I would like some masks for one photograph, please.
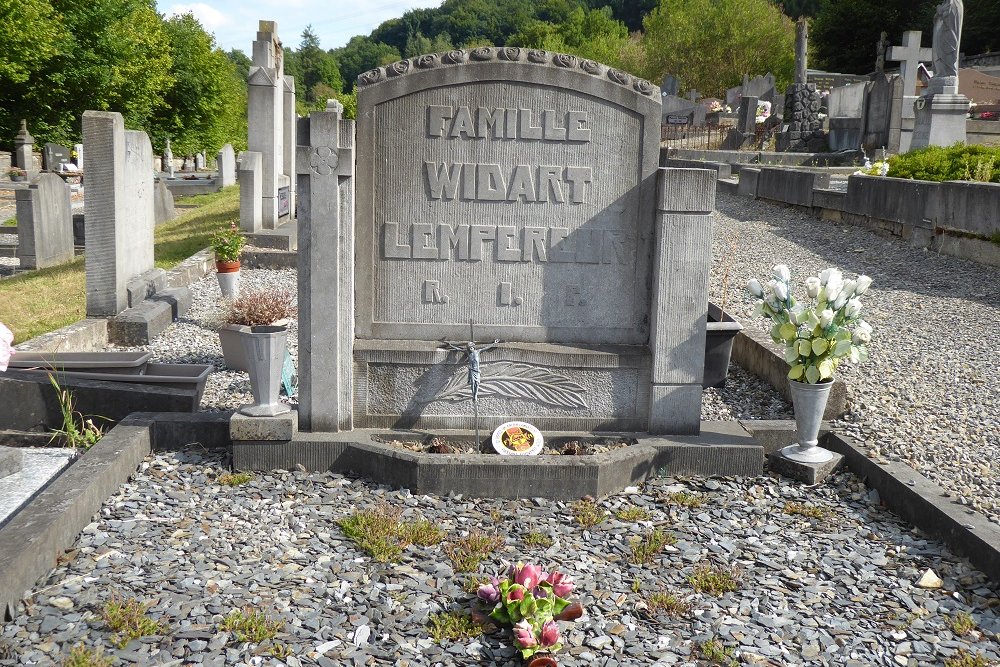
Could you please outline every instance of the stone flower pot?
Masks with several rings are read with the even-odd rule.
[[[251,332],[242,337],[254,401],[252,405],[241,407],[240,413],[250,416],[276,416],[290,411],[290,406],[279,401],[279,393],[281,385],[281,375],[287,343],[287,328],[283,326],[250,326]]]
[[[734,340],[744,326],[724,312],[716,304],[709,303],[703,381],[703,387],[724,387],[726,382]]]
[[[218,329],[225,364],[228,369],[236,371],[247,371],[247,363],[242,337],[251,333],[251,327],[237,324],[229,324]]]
[[[831,452],[818,446],[818,436],[826,406],[833,384],[833,380],[816,384],[790,380],[789,384],[796,425],[797,444],[782,449],[781,454],[787,458],[800,462],[819,463],[830,461],[834,457]]]

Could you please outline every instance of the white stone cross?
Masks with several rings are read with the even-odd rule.
[[[928,62],[933,60],[933,52],[930,47],[920,47],[922,35],[921,31],[905,31],[903,39],[903,44],[889,47],[887,60],[893,62],[899,62],[904,84],[903,91],[903,96],[914,96],[916,92],[917,74],[917,67],[922,62]]]

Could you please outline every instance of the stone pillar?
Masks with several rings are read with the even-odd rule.
[[[711,214],[715,206],[716,173],[712,170],[659,168],[657,197],[657,214],[654,233],[653,298],[649,346],[652,354],[652,378],[648,429],[650,433],[699,434],[706,334],[709,271],[711,266]]]
[[[240,229],[245,233],[259,233],[262,228],[262,158],[261,153],[254,151],[248,151],[241,154],[239,175],[240,191]]]
[[[802,84],[789,85],[785,95],[785,107],[783,120],[789,129],[778,136],[778,150],[797,152],[820,152],[826,149],[826,140],[819,114],[821,106],[821,96],[814,83]]]
[[[352,378],[354,322],[354,172],[355,122],[342,119],[342,106],[335,102],[325,111],[312,113],[309,118],[299,120],[298,137],[305,145],[297,146],[299,209],[298,250],[299,358],[299,427],[305,431],[329,431],[350,430],[353,425],[353,393]]]
[[[808,24],[806,16],[797,18],[796,25],[795,54],[795,84],[803,84],[807,83],[807,60],[808,38]]]
[[[15,137],[14,143],[15,147],[14,158],[14,165],[26,171],[29,181],[34,174],[33,151],[34,139],[27,129],[26,121],[21,119],[21,125],[19,130]]]
[[[753,96],[746,96],[741,99],[738,123],[738,129],[741,134],[746,135],[754,135],[756,130],[756,111],[759,99]]]
[[[127,282],[153,268],[153,229],[155,225],[151,144],[145,132],[125,130],[122,115],[116,112],[86,111],[83,116],[83,131],[87,196],[85,200],[85,231],[87,315],[91,317],[114,316],[129,306]]]
[[[296,134],[297,121],[295,83],[293,76],[285,75],[283,81],[283,173],[289,176],[289,219],[295,217],[296,205],[296,149],[297,145]]]
[[[223,187],[234,185],[236,182],[236,162],[234,150],[231,144],[226,143],[220,150],[217,155],[217,164],[219,184]]]
[[[284,93],[282,51],[275,22],[261,21],[257,37],[253,44],[253,66],[250,70],[248,96],[248,150],[261,153],[262,159],[262,221],[264,229],[274,229],[278,223],[278,189],[283,185],[284,155],[283,149],[284,131],[283,102]]]
[[[74,258],[73,228],[70,197],[70,188],[61,177],[50,173],[42,173],[35,178],[28,188],[15,191],[18,226],[18,244],[16,253],[22,269],[40,269],[70,261]]]

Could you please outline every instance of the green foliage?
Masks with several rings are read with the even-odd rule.
[[[167,137],[171,139],[173,150],[184,155],[205,149],[213,153],[226,143],[233,143],[236,150],[244,149],[246,141],[246,87],[239,75],[237,65],[222,51],[215,47],[214,39],[191,13],[170,17],[163,25],[170,47],[172,84],[162,91],[163,104],[151,120],[148,130],[156,150],[163,150]]]
[[[721,96],[728,87],[738,84],[745,73],[774,73],[780,89],[792,81],[794,62],[794,24],[769,0],[688,0],[684,2],[661,0],[660,4],[644,21],[645,32],[642,42],[644,58],[637,73],[657,83],[665,73],[675,74],[680,79],[682,90],[694,88],[707,96]]]
[[[234,261],[238,260],[243,248],[246,244],[246,239],[240,231],[235,222],[231,221],[228,225],[214,235],[211,239],[210,245],[214,253],[217,261]]]
[[[646,605],[649,612],[654,615],[677,616],[683,616],[690,612],[692,605],[672,594],[661,591],[650,594],[646,601]]]
[[[111,667],[113,663],[111,658],[103,656],[103,652],[100,648],[92,651],[82,644],[78,644],[72,648],[68,656],[63,659],[62,667]]]
[[[728,592],[733,592],[739,589],[739,571],[734,568],[703,564],[696,567],[692,574],[687,577],[688,581],[695,591],[718,597]]]
[[[579,525],[585,529],[591,528],[603,522],[609,514],[593,500],[582,499],[573,504],[570,509],[573,516]]]
[[[954,615],[950,616],[947,622],[949,628],[955,635],[960,637],[968,634],[978,628],[977,624],[969,613],[962,611],[957,611]]]
[[[50,442],[61,438],[67,448],[88,450],[99,442],[104,435],[102,427],[95,425],[92,418],[86,418],[79,412],[75,410],[75,399],[71,391],[61,387],[55,377],[51,372],[48,376],[51,384],[56,393],[62,420],[62,427],[53,432]]]
[[[59,52],[61,44],[67,37],[65,28],[50,3],[40,0],[0,0],[0,55],[0,90],[9,85],[27,82],[52,58]]]
[[[727,667],[734,667],[739,664],[734,657],[735,649],[732,647],[725,647],[718,639],[710,639],[699,643],[699,652],[702,658],[712,664]]]
[[[283,629],[284,625],[282,621],[269,619],[263,612],[248,607],[241,610],[232,610],[219,626],[221,630],[232,632],[238,642],[259,643],[269,639],[273,639]]]
[[[615,514],[618,519],[625,522],[633,522],[648,521],[650,518],[650,513],[645,508],[634,506],[619,509]]]
[[[499,535],[485,533],[481,531],[473,531],[468,535],[452,541],[445,545],[444,550],[452,562],[453,567],[456,572],[475,572],[482,562],[503,545],[504,541]]]
[[[483,627],[474,621],[470,616],[453,611],[433,614],[428,619],[428,631],[431,638],[434,642],[440,644],[447,641],[456,641],[475,637],[483,633]]]
[[[528,21],[520,31],[509,38],[508,44],[567,53],[594,60],[616,67],[625,67],[623,54],[628,51],[629,35],[625,25],[614,19],[610,8],[586,10],[578,7],[561,17],[558,23],[535,19]]]
[[[631,555],[629,559],[631,563],[638,565],[651,564],[665,547],[676,543],[676,537],[657,528],[650,533],[642,537],[634,537],[630,538]]]
[[[823,507],[816,506],[792,501],[786,501],[782,509],[786,514],[802,516],[807,518],[820,519],[825,519],[829,514],[829,510]]]
[[[343,47],[332,52],[339,65],[346,92],[354,90],[357,77],[363,72],[400,59],[401,55],[399,50],[393,47],[364,36],[355,36]]]
[[[523,544],[528,547],[538,547],[546,549],[552,546],[553,542],[552,538],[540,532],[532,531],[527,534],[522,540]]]
[[[944,660],[944,667],[990,667],[990,663],[982,653],[973,654],[963,648],[959,648],[954,655]]]
[[[949,147],[933,146],[889,158],[889,167],[888,176],[893,177],[932,181],[959,180],[974,180],[1000,182],[1000,148],[980,145],[968,145],[957,143]]]
[[[166,630],[166,626],[153,620],[147,616],[149,605],[141,602],[135,598],[120,598],[116,596],[106,602],[103,611],[103,618],[109,629],[116,633],[111,639],[119,649],[124,648],[130,641],[143,637],[163,634]]]
[[[220,484],[231,487],[240,486],[247,483],[253,479],[253,475],[248,472],[242,472],[228,473],[228,472],[219,476],[217,480]]]
[[[863,74],[873,71],[876,57],[875,47],[882,31],[886,31],[893,44],[900,44],[903,32],[909,30],[922,30],[924,46],[929,46],[935,10],[941,0],[884,0],[878,3],[867,0],[837,0],[826,3],[818,13],[811,27],[811,42],[818,66],[827,70]],[[961,49],[965,54],[978,54],[1000,49],[1000,33],[995,29],[1000,23],[1000,4],[994,0],[966,0]]]

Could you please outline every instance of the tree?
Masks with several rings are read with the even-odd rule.
[[[586,10],[579,7],[573,10],[558,24],[539,20],[532,20],[519,32],[508,40],[511,44],[552,51],[569,53],[617,67],[622,67],[622,53],[629,42],[628,30],[624,24],[614,19],[610,8]]]
[[[338,93],[343,89],[343,82],[337,61],[334,57],[320,47],[318,38],[310,25],[304,29],[298,55],[300,70],[298,78],[301,84],[303,95],[307,102],[314,103],[319,99],[324,105],[330,91]],[[325,93],[318,97],[316,88],[321,84]]]
[[[345,46],[335,50],[331,53],[339,64],[340,71],[346,93],[354,89],[357,77],[362,73],[386,63],[402,59],[399,51],[389,45],[377,42],[368,37],[362,36],[355,36]]]
[[[40,142],[55,141],[68,144],[80,140],[82,112],[88,109],[119,111],[129,127],[143,127],[162,103],[162,92],[171,85],[169,44],[160,19],[151,0],[50,0],[51,6],[65,28],[65,38],[60,41],[56,53],[45,59],[27,80],[7,86],[0,86],[0,107],[5,129],[11,119],[26,117],[32,132]]]
[[[768,0],[660,0],[660,4],[644,21],[645,33],[642,40],[644,59],[639,73],[657,83],[667,72],[678,76],[684,88],[697,88],[703,95],[721,96],[726,88],[740,83],[744,74],[772,72],[782,88],[792,80],[794,27],[790,19]]]
[[[241,50],[235,48],[227,52],[226,56],[236,68],[237,75],[242,81],[246,82],[249,77],[249,71],[253,64],[251,58]]]
[[[148,131],[155,148],[161,151],[168,136],[171,140],[173,150],[182,153],[193,153],[203,149],[215,151],[227,142],[239,148],[246,138],[246,85],[236,66],[224,52],[215,47],[214,39],[190,12],[167,19],[163,26],[169,40],[172,65],[170,72],[173,83],[163,92],[164,103],[151,120]]]

